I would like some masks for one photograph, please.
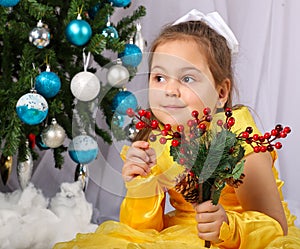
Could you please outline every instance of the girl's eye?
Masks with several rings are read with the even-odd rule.
[[[191,83],[195,81],[195,79],[190,76],[186,76],[182,78],[182,82],[187,83]]]
[[[167,80],[161,75],[157,75],[154,77],[157,82],[164,82]]]

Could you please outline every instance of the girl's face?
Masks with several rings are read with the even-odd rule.
[[[158,120],[165,124],[168,123],[172,125],[185,124],[188,120],[192,118],[191,112],[196,109],[201,115],[204,108],[209,107],[214,111],[219,97],[212,75],[210,71],[205,57],[197,44],[193,39],[188,40],[179,40],[169,41],[158,46],[155,51],[152,61],[149,84],[149,103],[152,111]]]

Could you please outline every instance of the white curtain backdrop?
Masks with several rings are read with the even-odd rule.
[[[235,61],[235,79],[240,93],[235,102],[250,106],[256,113],[255,118],[262,131],[271,130],[277,122],[292,127],[292,133],[283,142],[283,149],[279,151],[279,159],[277,165],[281,177],[285,183],[283,190],[285,198],[293,212],[300,217],[300,199],[298,183],[300,179],[300,167],[297,156],[300,138],[300,123],[298,109],[298,103],[300,96],[300,82],[298,74],[300,70],[300,0],[292,0],[186,0],[182,1],[168,0],[161,1],[157,0],[133,0],[129,9],[119,9],[112,17],[112,22],[116,22],[120,18],[129,14],[140,5],[145,5],[148,14],[141,20],[143,36],[149,45],[155,37],[162,26],[175,20],[194,8],[206,13],[213,11],[218,11],[235,33],[240,43],[240,51]],[[122,162],[119,156],[120,150],[126,141],[116,142],[110,147],[98,138],[99,146],[101,152],[96,160],[88,166],[90,178],[86,190],[86,197],[94,206],[93,222],[99,223],[106,219],[118,219],[119,206],[124,195],[125,191],[121,175]],[[51,198],[58,190],[60,183],[66,181],[73,182],[76,164],[66,155],[65,164],[62,170],[54,169],[51,151],[46,151],[41,154],[40,160],[35,163],[35,171],[32,177],[32,182]],[[140,105],[146,105],[145,95],[146,81],[142,74],[128,84],[128,89],[137,95]],[[19,187],[16,176],[15,166],[11,176],[6,186],[0,185],[1,191],[11,191]],[[99,115],[99,124],[104,128],[105,124]]]

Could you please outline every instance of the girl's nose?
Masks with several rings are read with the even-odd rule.
[[[180,91],[179,86],[180,88],[180,82],[179,82],[175,79],[168,79],[168,82],[167,82],[165,90],[166,96],[171,97],[180,97]]]

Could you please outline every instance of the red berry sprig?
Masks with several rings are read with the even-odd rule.
[[[269,151],[270,152],[274,150],[274,148],[277,149],[281,149],[282,147],[282,143],[280,142],[275,142],[275,140],[277,140],[281,138],[285,138],[291,132],[291,128],[287,126],[283,128],[282,124],[277,124],[275,128],[270,131],[272,132],[266,132],[262,135],[256,134],[251,135],[253,131],[252,127],[247,127],[245,131],[241,132],[238,136],[238,138],[243,140],[245,141],[252,146],[254,152],[256,153]]]
[[[196,110],[192,111],[191,116],[194,118],[187,121],[188,133],[185,130],[184,125],[178,125],[174,132],[170,124],[159,126],[159,122],[151,117],[151,112],[140,108],[137,115],[132,108],[127,108],[127,115],[130,117],[135,117],[139,120],[136,124],[136,129],[140,130],[147,128],[158,131],[157,133],[153,133],[149,136],[149,140],[153,142],[160,136],[159,142],[164,145],[168,140],[172,140],[171,144],[174,148],[182,144],[187,143],[194,139],[196,139],[203,135],[207,130],[207,123],[212,122],[212,117],[210,108],[203,108],[203,114],[201,118],[199,118],[199,112]],[[275,149],[282,149],[282,143],[274,141],[285,137],[292,131],[289,126],[284,127],[280,124],[278,124],[270,132],[266,132],[264,135],[252,134],[254,128],[248,127],[236,137],[244,141],[252,146],[254,152],[258,153],[259,152],[273,151]],[[231,130],[235,123],[235,118],[231,115],[233,115],[231,108],[225,108],[225,114],[226,118],[225,121],[221,120],[221,119],[217,121],[217,125],[224,129]]]

